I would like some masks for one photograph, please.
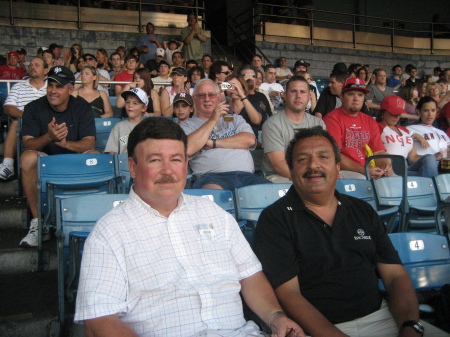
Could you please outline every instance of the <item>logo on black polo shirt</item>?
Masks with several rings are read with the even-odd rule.
[[[354,240],[371,240],[371,236],[366,236],[364,231],[362,229],[358,229],[357,232],[358,236],[354,236]]]

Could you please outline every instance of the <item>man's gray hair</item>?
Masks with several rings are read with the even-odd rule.
[[[216,93],[219,94],[220,92],[220,90],[216,82],[215,82],[210,79],[200,79],[196,84],[193,93],[194,96],[196,96],[198,92],[200,86],[204,83],[211,83],[215,86],[216,90]]]

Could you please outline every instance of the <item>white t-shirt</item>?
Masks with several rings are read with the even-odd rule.
[[[425,138],[428,142],[430,146],[428,148],[424,148],[418,140],[414,140],[414,147],[419,155],[431,154],[435,154],[439,152],[441,148],[447,148],[450,144],[450,140],[445,132],[430,125],[420,124],[412,125],[407,127],[411,134],[415,133],[420,135]]]
[[[403,135],[399,135],[393,130],[388,126],[383,123],[378,123],[380,128],[384,126],[381,133],[381,139],[386,149],[387,153],[395,155],[400,155],[406,158],[411,150],[413,149],[413,140],[408,131],[408,130],[401,127],[397,127]]]

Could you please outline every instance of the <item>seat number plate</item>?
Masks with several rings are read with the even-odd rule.
[[[424,241],[422,240],[414,240],[409,242],[409,247],[411,251],[425,250],[423,249],[425,249],[424,245]]]

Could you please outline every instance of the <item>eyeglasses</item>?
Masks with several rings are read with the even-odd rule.
[[[84,60],[78,60],[77,63],[84,63]]]
[[[232,71],[224,71],[226,72],[221,72],[219,73],[224,74],[228,76],[231,72]]]
[[[245,77],[249,76],[253,78],[256,78],[256,75],[254,74],[240,74],[244,77]]]
[[[196,94],[195,96],[202,100],[206,98],[207,96],[210,99],[216,98],[215,97],[219,94],[215,93],[198,93],[200,94]]]
[[[94,60],[93,58],[85,58],[85,61],[89,61]]]

